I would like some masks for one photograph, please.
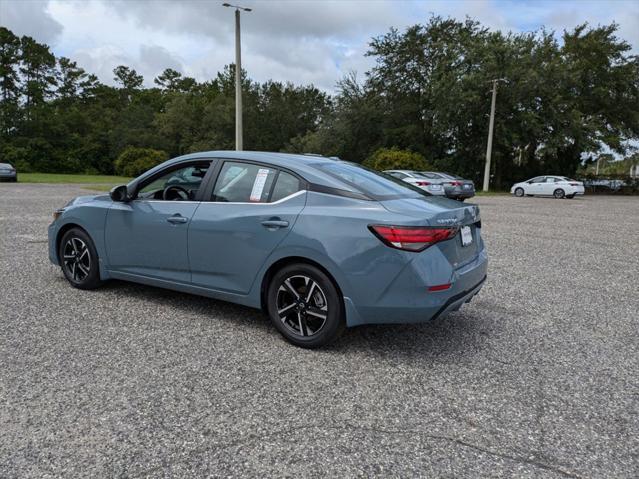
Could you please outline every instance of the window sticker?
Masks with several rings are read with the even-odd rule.
[[[250,197],[250,202],[260,202],[265,185],[270,169],[259,169],[254,182]]]

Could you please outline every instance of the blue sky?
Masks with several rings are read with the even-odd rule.
[[[270,78],[299,83],[312,83],[327,91],[332,91],[337,80],[352,69],[362,74],[372,66],[373,59],[364,56],[369,38],[385,33],[392,26],[401,28],[424,21],[432,14],[462,19],[468,16],[495,30],[530,31],[542,27],[559,32],[586,21],[593,25],[617,22],[620,26],[620,36],[630,42],[635,53],[639,51],[639,1],[614,0],[602,1],[580,0],[560,1],[472,0],[443,1],[391,0],[366,1],[356,0],[299,1],[295,0],[244,0],[242,4],[255,9],[242,17],[243,65],[253,79],[262,81]],[[188,0],[180,2],[167,0],[50,0],[0,0],[0,23],[19,34],[26,34],[50,45],[56,54],[71,57],[87,70],[97,74],[103,82],[112,83],[112,69],[119,64],[130,65],[144,75],[147,85],[165,68],[170,67],[201,80],[209,79],[226,64],[233,62],[233,12],[214,0]]]

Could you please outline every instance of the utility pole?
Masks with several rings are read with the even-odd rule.
[[[240,23],[240,11],[250,12],[252,9],[227,3],[223,3],[223,7],[228,7],[235,8],[235,90],[236,88],[235,96],[236,118],[235,140],[236,150],[240,152],[243,148],[242,101],[241,78],[241,73],[242,69],[241,64],[241,46]]]
[[[483,191],[485,192],[489,191],[490,173],[493,137],[495,110],[496,106],[497,84],[500,81],[507,81],[503,79],[496,79],[492,80],[493,85],[492,90],[491,112],[490,115],[488,139],[486,155],[486,161],[483,182]]]

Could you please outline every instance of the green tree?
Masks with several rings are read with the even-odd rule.
[[[365,166],[380,171],[394,169],[398,169],[422,171],[431,169],[431,167],[422,155],[418,153],[394,148],[390,149],[382,148],[374,152],[374,153],[362,163]]]
[[[0,136],[6,140],[12,128],[16,127],[19,117],[19,108],[18,104],[20,92],[19,83],[19,71],[18,66],[21,54],[20,47],[21,49],[20,39],[9,30],[4,27],[0,27]]]
[[[127,147],[118,157],[115,162],[115,170],[118,175],[129,177],[135,177],[168,159],[168,155],[163,151],[146,148]]]

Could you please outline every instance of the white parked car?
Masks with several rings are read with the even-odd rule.
[[[445,195],[445,190],[443,184],[445,180],[436,178],[429,178],[417,171],[405,170],[386,170],[385,173],[391,176],[402,180],[430,193],[432,195],[442,196]]]
[[[574,198],[575,195],[583,195],[585,190],[583,183],[563,176],[539,176],[532,179],[522,182],[514,184],[511,189],[511,193],[518,197],[527,196],[553,196],[556,198]]]

